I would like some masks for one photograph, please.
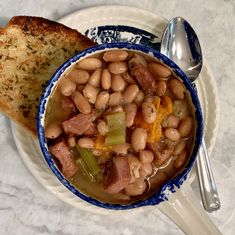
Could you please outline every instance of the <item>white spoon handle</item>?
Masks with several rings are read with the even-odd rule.
[[[207,152],[205,142],[203,137],[202,142],[202,144],[200,148],[199,153],[197,160],[197,164],[198,178],[201,194],[203,205],[206,211],[211,212],[219,209],[220,207],[220,202],[215,182],[211,168],[209,158]]]
[[[169,200],[161,202],[156,206],[176,224],[179,228],[183,230],[185,234],[190,235],[223,235],[216,226],[211,220],[207,213],[205,211],[200,204],[190,185],[188,181],[185,181],[179,190],[177,188],[175,193],[171,193],[167,196]]]

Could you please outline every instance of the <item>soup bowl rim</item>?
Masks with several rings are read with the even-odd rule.
[[[153,48],[143,45],[127,43],[109,43],[107,44],[101,44],[87,49],[76,54],[70,58],[59,67],[48,82],[46,87],[41,97],[38,111],[37,122],[37,127],[39,143],[44,157],[48,165],[52,171],[59,180],[67,189],[80,198],[85,201],[96,206],[108,209],[120,210],[131,209],[148,205],[155,205],[165,200],[168,200],[167,195],[175,192],[175,187],[179,188],[187,178],[194,164],[201,142],[203,134],[203,121],[201,107],[196,91],[194,87],[184,72],[171,60]],[[172,70],[181,80],[190,94],[195,111],[195,116],[197,124],[194,147],[189,161],[186,166],[179,175],[163,184],[163,186],[157,192],[146,198],[130,204],[112,204],[100,201],[89,196],[81,192],[66,179],[58,168],[51,155],[48,149],[44,131],[44,123],[46,110],[49,99],[59,80],[63,77],[64,73],[80,60],[92,55],[108,50],[112,50],[114,49],[121,49],[143,53],[160,61]]]

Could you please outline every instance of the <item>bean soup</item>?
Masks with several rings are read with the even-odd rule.
[[[191,155],[195,139],[196,121],[190,95],[181,81],[170,69],[160,62],[143,54],[119,49],[104,52],[83,59],[76,63],[61,79],[54,91],[47,106],[45,122],[45,133],[49,149],[58,167],[66,178],[80,191],[91,197],[104,202],[115,204],[128,204],[147,197],[161,188],[164,183],[178,175],[186,165]]]

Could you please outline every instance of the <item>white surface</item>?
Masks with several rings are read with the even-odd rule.
[[[20,159],[12,138],[8,120],[1,114],[0,119],[0,131],[1,135],[0,144],[1,149],[0,180],[0,214],[1,234],[115,234],[183,234],[179,229],[155,208],[147,208],[144,212],[121,216],[101,216],[71,207],[59,200],[39,185],[26,169]],[[124,3],[145,8],[159,15],[169,18],[178,15],[184,16],[194,27],[200,39],[205,57],[210,65],[215,76],[219,88],[221,108],[221,119],[218,137],[212,155],[212,165],[218,185],[223,209],[211,215],[213,220],[225,234],[234,234],[235,228],[235,220],[233,212],[234,204],[234,173],[235,162],[234,157],[235,151],[234,142],[235,134],[233,121],[235,117],[235,95],[233,90],[235,84],[233,70],[235,66],[233,41],[235,36],[234,24],[235,18],[234,1],[207,1],[206,5],[203,0],[195,1],[173,1],[169,2],[157,1],[109,1],[109,3]],[[67,13],[99,2],[103,4],[108,1],[71,1],[56,0],[52,1],[27,1],[0,1],[0,23],[4,24],[11,16],[20,14],[31,15],[38,15],[53,19],[59,18]]]

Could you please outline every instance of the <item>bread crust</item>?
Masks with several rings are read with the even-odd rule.
[[[35,135],[37,134],[36,125],[37,112],[40,98],[48,80],[60,65],[70,57],[78,52],[95,45],[92,41],[77,31],[59,23],[39,17],[27,16],[15,16],[10,20],[5,28],[0,28],[0,110],[6,114],[10,118],[20,124]]]
[[[26,34],[30,34],[36,36],[47,34],[51,32],[56,32],[61,34],[72,39],[77,40],[86,48],[89,47],[94,46],[94,42],[88,38],[81,34],[81,33],[74,29],[72,29],[60,23],[40,17],[28,16],[13,16],[8,23],[6,28],[13,27],[15,26],[21,28],[22,31]]]

